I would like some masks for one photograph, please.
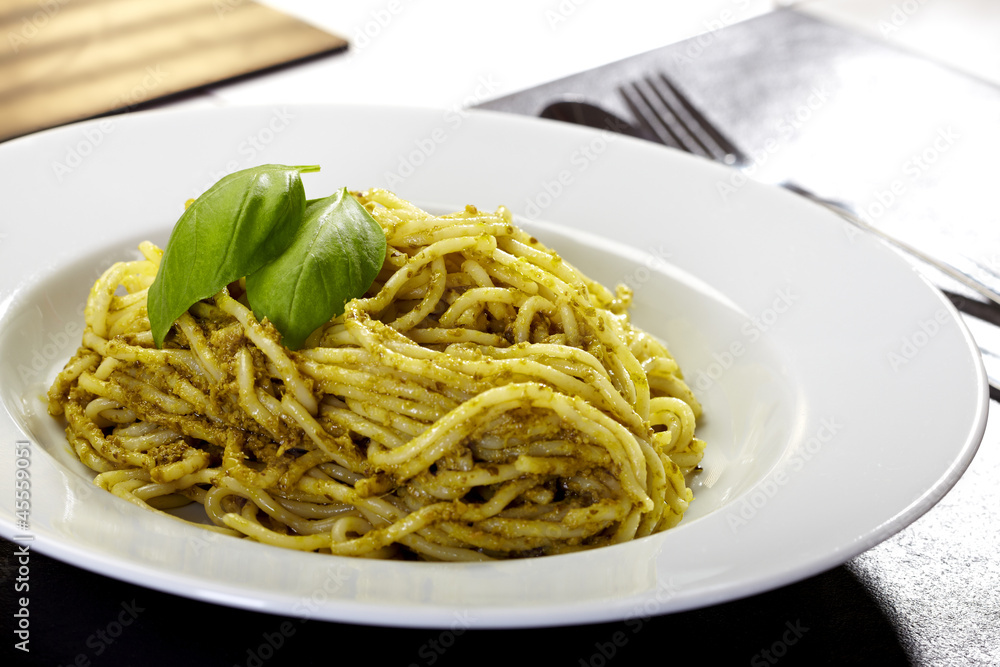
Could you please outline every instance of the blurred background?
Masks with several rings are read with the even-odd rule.
[[[167,97],[171,105],[211,105],[347,101],[443,107],[467,106],[699,35],[706,35],[785,6],[843,25],[994,83],[1000,83],[1000,4],[986,0],[819,0],[781,3],[765,0],[628,0],[513,0],[490,6],[456,0],[364,0],[330,3],[313,0],[271,0],[257,4],[238,0],[177,0],[165,3],[136,0],[6,0],[0,12],[0,138],[117,109],[135,110]]]

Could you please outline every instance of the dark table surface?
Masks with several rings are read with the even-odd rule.
[[[601,667],[614,664],[710,662],[714,664],[854,664],[999,665],[1000,661],[1000,441],[995,388],[986,436],[970,468],[939,504],[901,532],[841,566],[792,585],[741,600],[677,614],[593,625],[522,630],[394,629],[297,619],[218,606],[123,583],[30,551],[29,580],[22,581],[20,545],[0,541],[0,611],[3,617],[5,664],[70,665],[314,665],[359,659],[378,665],[540,664]],[[907,154],[884,154],[870,138],[906,125],[918,147],[938,128],[952,126],[961,137],[976,137],[949,161],[906,183],[906,193],[873,222],[920,243],[936,231],[964,242],[986,262],[1000,260],[998,213],[984,188],[989,157],[1000,149],[1000,91],[973,79],[790,12],[778,12],[761,23],[749,22],[485,105],[510,112],[538,115],[554,100],[583,96],[629,116],[616,91],[620,83],[656,69],[668,72],[747,152],[761,151],[780,121],[815,90],[881,111],[876,128],[842,134],[830,141],[829,129],[840,112],[846,124],[858,108],[830,104],[823,124],[803,123],[755,177],[776,182],[791,178],[823,195],[847,201],[864,213],[899,173]],[[964,316],[983,351],[994,387],[998,375],[992,350],[1000,350],[997,310],[941,276],[934,276]],[[18,583],[30,585],[30,654],[14,650]],[[779,62],[789,65],[778,89],[753,73]],[[950,201],[962,210],[961,221],[947,213]],[[859,145],[864,145],[865,160],[857,160]],[[931,84],[929,94],[916,84]]]

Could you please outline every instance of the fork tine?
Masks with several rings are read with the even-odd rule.
[[[667,120],[667,116],[674,116],[668,109],[663,109],[663,105],[655,94],[644,90],[639,80],[618,88],[620,93],[635,116],[637,122],[662,144],[684,151],[700,153],[698,145],[690,140],[685,132],[683,137],[678,135],[676,119]]]
[[[666,97],[665,93],[669,94],[676,102],[674,115],[686,121],[685,125],[689,132],[698,136],[699,140],[707,149],[711,157],[727,164],[735,164],[745,162],[745,158],[739,148],[721,132],[715,126],[663,73],[659,73],[653,80],[655,88],[661,96]]]
[[[715,128],[712,122],[662,73],[618,88],[638,120],[656,136],[662,143],[730,165],[740,165],[746,162],[742,153],[725,135]]]

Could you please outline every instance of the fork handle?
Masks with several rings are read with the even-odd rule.
[[[860,229],[913,256],[930,265],[974,291],[1000,307],[1000,276],[966,256],[952,251],[936,251],[938,256],[933,257],[913,246],[880,230],[861,219],[842,204],[822,198],[794,184],[786,183],[784,187],[825,207]]]

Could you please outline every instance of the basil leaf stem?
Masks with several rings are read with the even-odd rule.
[[[194,303],[215,294],[229,283],[254,272],[288,248],[299,226],[306,203],[300,173],[320,170],[318,166],[291,166],[268,164],[236,172],[224,177],[198,198],[186,209],[176,224],[166,247],[157,275],[148,292],[147,307],[154,343],[160,347],[174,322]]]
[[[305,212],[303,221],[287,250],[257,271],[248,275],[246,281],[247,300],[258,318],[267,317],[282,334],[284,346],[297,350],[315,329],[331,319],[343,313],[346,302],[365,293],[381,269],[386,254],[386,237],[381,227],[361,204],[344,188],[327,198],[311,201]]]

